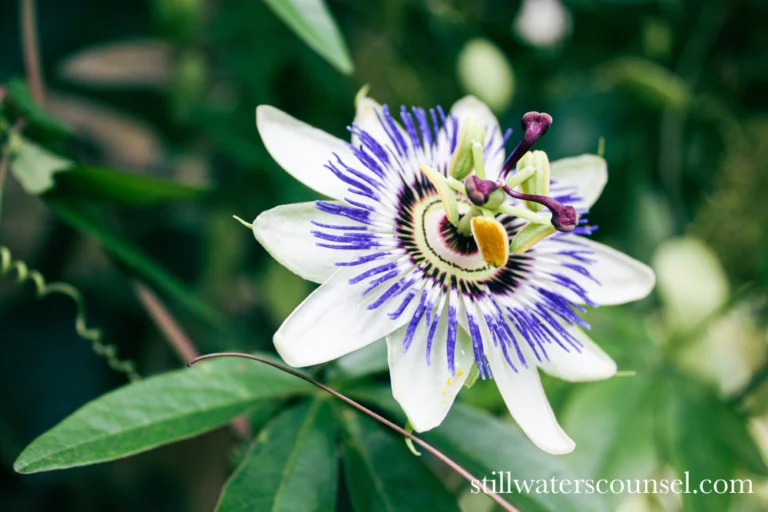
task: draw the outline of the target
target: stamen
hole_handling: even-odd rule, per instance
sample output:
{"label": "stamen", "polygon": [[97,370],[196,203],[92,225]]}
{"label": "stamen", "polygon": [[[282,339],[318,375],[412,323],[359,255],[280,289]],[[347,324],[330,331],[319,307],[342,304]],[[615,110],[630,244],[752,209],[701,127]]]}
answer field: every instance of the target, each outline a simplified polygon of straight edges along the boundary
{"label": "stamen", "polygon": [[515,235],[510,246],[510,252],[513,254],[522,254],[544,239],[556,232],[555,226],[549,225],[545,225],[530,223]]}
{"label": "stamen", "polygon": [[546,113],[530,112],[521,117],[521,125],[525,132],[523,139],[513,151],[505,163],[499,176],[504,179],[515,166],[525,153],[532,147],[536,140],[545,134],[552,122],[552,117]]}
{"label": "stamen", "polygon": [[509,250],[510,246],[507,232],[504,226],[494,218],[480,217],[474,217],[471,221],[471,228],[473,236],[484,259],[488,264],[498,268],[506,265],[509,255]]}
{"label": "stamen", "polygon": [[472,145],[472,154],[475,167],[475,172],[477,176],[481,179],[485,179],[486,175],[485,173],[484,160],[484,150],[483,145],[479,142],[474,142]]}
{"label": "stamen", "polygon": [[426,175],[437,191],[441,199],[444,210],[449,221],[456,227],[459,219],[458,205],[453,191],[450,187],[446,178],[440,173],[434,169],[428,166],[421,166],[421,171]]}
{"label": "stamen", "polygon": [[[485,131],[484,126],[471,118],[464,121],[460,132],[449,168],[449,175],[455,179],[462,180],[470,174],[476,165],[473,148],[475,143],[479,143],[482,149],[485,139]],[[479,165],[483,166],[482,158]]]}
{"label": "stamen", "polygon": [[[520,188],[523,193],[534,195],[549,196],[550,178],[551,173],[549,159],[544,151],[537,150],[528,152],[518,161],[518,166],[525,168],[533,168],[535,172],[534,176],[520,184]],[[537,202],[529,201],[527,204],[530,209],[534,211],[539,211],[543,206]]]}

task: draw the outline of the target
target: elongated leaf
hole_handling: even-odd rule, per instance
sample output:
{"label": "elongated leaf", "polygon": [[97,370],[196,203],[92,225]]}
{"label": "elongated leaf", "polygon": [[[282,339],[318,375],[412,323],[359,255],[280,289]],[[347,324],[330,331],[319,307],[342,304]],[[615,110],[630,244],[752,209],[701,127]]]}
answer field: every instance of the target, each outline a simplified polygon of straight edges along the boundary
{"label": "elongated leaf", "polygon": [[264,0],[267,4],[279,18],[295,32],[306,44],[333,65],[336,69],[345,74],[351,73],[354,68],[350,58],[348,50],[340,32],[324,0]]}
{"label": "elongated leaf", "polygon": [[20,79],[13,79],[6,86],[6,96],[3,107],[7,107],[8,113],[14,118],[24,118],[27,123],[27,127],[34,129],[38,129],[48,135],[54,137],[67,137],[71,136],[70,130],[49,114],[45,110],[35,103],[30,94],[26,83]]}
{"label": "elongated leaf", "polygon": [[189,310],[212,323],[219,324],[223,321],[220,313],[206,304],[175,277],[144,253],[129,242],[120,238],[110,231],[102,222],[70,202],[59,199],[50,199],[48,203],[56,214],[60,216],[63,220],[77,229],[97,237],[109,253],[119,261],[151,283],[186,306]]}
{"label": "elongated leaf", "polygon": [[207,191],[203,188],[185,185],[169,180],[138,175],[133,173],[116,171],[111,169],[87,166],[77,166],[68,172],[55,175],[56,186],[54,190],[49,193],[49,197],[61,197],[71,199],[89,199],[124,206],[145,206],[177,200],[186,200],[199,198]]}
{"label": "elongated leaf", "polygon": [[345,467],[344,471],[352,502],[357,512],[379,511],[394,512],[424,512],[425,508],[443,512],[459,511],[456,500],[437,477],[426,467],[420,459],[411,454],[403,442],[373,420],[347,408],[340,408],[338,412],[346,433],[343,446]]}
{"label": "elongated leaf", "polygon": [[203,362],[190,369],[186,368],[132,383],[100,397],[84,406],[30,444],[21,454],[13,466],[18,473],[30,473],[75,467],[125,457],[174,441],[190,437],[214,428],[245,412],[260,400],[308,391],[309,387],[306,383],[271,367],[238,360],[229,359]]}
{"label": "elongated leaf", "polygon": [[[502,488],[496,490],[511,491],[505,498],[527,511],[566,512],[595,512],[608,511],[607,505],[599,494],[548,492],[541,491],[546,480],[546,489],[551,490],[550,480],[576,480],[583,477],[574,473],[562,459],[548,454],[535,447],[517,427],[487,413],[459,404],[454,404],[446,419],[439,427],[423,435],[425,439],[439,448],[471,472],[480,480],[487,476],[489,489],[493,479],[499,485],[501,477],[498,472],[504,472]],[[405,420],[387,387],[349,389],[348,393],[360,399],[374,404]]]}
{"label": "elongated leaf", "polygon": [[245,512],[267,510],[274,512],[322,512],[334,510],[338,477],[334,437],[334,421],[329,404],[322,400],[317,399],[301,404],[281,414],[262,431],[252,445],[248,454],[225,486],[217,508],[219,512]]}
{"label": "elongated leaf", "polygon": [[[564,428],[576,443],[576,449],[564,459],[581,478],[630,480],[651,478],[653,472],[658,466],[655,441],[655,407],[652,380],[645,375],[631,378],[619,378],[608,381],[588,384],[576,390],[568,402],[561,420]],[[608,493],[604,499],[616,508],[626,495]]]}

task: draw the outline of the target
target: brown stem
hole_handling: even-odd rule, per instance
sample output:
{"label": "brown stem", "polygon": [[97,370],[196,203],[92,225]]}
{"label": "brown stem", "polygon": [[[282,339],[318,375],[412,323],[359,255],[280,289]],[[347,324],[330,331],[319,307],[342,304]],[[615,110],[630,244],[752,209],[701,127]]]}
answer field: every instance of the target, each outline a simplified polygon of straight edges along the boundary
{"label": "brown stem", "polygon": [[[222,352],[203,355],[195,358],[188,363],[189,366],[206,359],[221,357],[239,357],[249,359],[266,364],[299,378],[325,391],[398,433],[410,439],[440,460],[464,478],[470,483],[479,481],[472,474],[439,450],[406,430],[348,397],[310,377],[298,371],[265,358],[245,353],[227,352]],[[482,491],[502,508],[508,512],[519,512],[516,508],[504,500],[498,495],[489,491],[483,486]]]}
{"label": "brown stem", "polygon": [[25,122],[23,119],[19,119],[10,130],[7,131],[5,143],[0,154],[0,219],[2,214],[2,207],[4,192],[4,187],[10,165],[11,147],[13,138],[23,129]]}
{"label": "brown stem", "polygon": [[[138,280],[133,280],[133,289],[139,301],[158,329],[182,362],[193,360],[198,357],[199,353],[194,345],[181,326],[160,299],[153,291]],[[252,437],[252,432],[245,416],[238,416],[231,421],[231,426],[240,438],[247,440]]]}
{"label": "brown stem", "polygon": [[45,103],[45,93],[42,74],[38,44],[38,40],[36,20],[35,0],[21,0],[21,17],[22,43],[27,80],[30,90],[31,96],[38,105],[43,106]]}

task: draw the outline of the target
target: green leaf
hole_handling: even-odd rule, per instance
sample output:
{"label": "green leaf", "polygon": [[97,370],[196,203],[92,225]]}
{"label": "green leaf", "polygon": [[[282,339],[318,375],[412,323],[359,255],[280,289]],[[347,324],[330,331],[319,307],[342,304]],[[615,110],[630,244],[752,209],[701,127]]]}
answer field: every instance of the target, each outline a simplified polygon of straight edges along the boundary
{"label": "green leaf", "polygon": [[63,173],[73,167],[73,163],[18,135],[14,135],[11,141],[12,154],[11,171],[27,193],[31,195],[39,195],[54,187],[54,174]]}
{"label": "green leaf", "polygon": [[221,512],[268,510],[272,512],[322,512],[334,510],[338,475],[334,431],[334,419],[327,401],[316,399],[301,404],[282,413],[261,432],[250,448],[249,453],[224,487],[217,509]]}
{"label": "green leaf", "polygon": [[391,434],[375,421],[347,408],[339,408],[338,412],[345,430],[343,446],[344,472],[354,509],[359,512],[377,511],[396,512],[423,512],[426,508],[443,512],[460,511],[456,499],[436,476],[426,467],[421,459],[412,455],[402,440]]}
{"label": "green leaf", "polygon": [[598,79],[609,85],[621,85],[627,87],[649,103],[656,106],[668,108],[683,109],[688,108],[693,102],[691,88],[683,79],[666,68],[652,61],[640,58],[629,57],[616,60],[603,66],[598,72]]}
{"label": "green leaf", "polygon": [[132,383],[100,397],[84,406],[30,444],[21,454],[13,466],[18,473],[31,473],[69,468],[117,459],[148,450],[173,441],[190,437],[212,429],[247,411],[260,400],[309,391],[309,387],[305,382],[266,365],[255,364],[237,359],[222,359],[200,363],[191,369],[185,368]]}
{"label": "green leaf", "polygon": [[223,322],[222,315],[203,301],[174,276],[132,244],[114,234],[104,223],[67,200],[56,199],[49,199],[48,203],[56,214],[75,228],[98,238],[109,253],[127,267],[162,291],[173,297],[194,313],[211,323],[219,324]]}
{"label": "green leaf", "polygon": [[[468,470],[478,479],[488,478],[490,489],[492,479],[501,471],[505,472],[504,491],[510,483],[512,492],[506,498],[526,511],[553,512],[600,512],[609,510],[601,495],[584,493],[534,492],[545,479],[548,483],[553,477],[557,480],[575,480],[583,477],[574,473],[563,459],[548,454],[535,447],[516,426],[484,412],[455,403],[444,422],[437,428],[423,435],[424,439],[433,444]],[[402,419],[402,413],[394,400],[388,388],[370,386],[347,390],[349,394],[380,407]],[[510,481],[506,476],[519,480],[522,487],[524,481],[533,482],[531,492],[518,492],[514,482]]]}
{"label": "green leaf", "polygon": [[6,86],[6,95],[3,106],[6,106],[9,114],[14,118],[25,118],[27,126],[31,125],[33,128],[37,128],[49,135],[57,137],[67,137],[71,136],[70,130],[49,114],[32,99],[26,84],[22,79],[13,79]]}
{"label": "green leaf", "polygon": [[[617,378],[607,381],[583,385],[574,391],[561,417],[563,427],[576,443],[576,449],[564,459],[580,477],[596,479],[616,479],[629,480],[650,478],[658,465],[654,432],[655,407],[652,380],[644,375],[630,378]],[[608,494],[604,498],[615,508],[625,499],[625,495]]]}
{"label": "green leaf", "polygon": [[[733,414],[712,390],[698,382],[675,374],[663,383],[663,408],[661,417],[664,421],[661,430],[665,435],[666,449],[669,455],[669,461],[675,469],[679,478],[687,481],[690,492],[684,493],[683,498],[686,509],[703,512],[728,510],[731,500],[731,493],[719,494],[713,491],[713,482],[720,479],[730,482],[735,476],[737,468],[746,457],[751,465],[764,465],[763,461],[757,462],[757,447],[751,439],[744,425],[739,426]],[[710,481],[704,487],[712,493],[697,492],[705,479]],[[754,455],[746,456],[744,451],[750,449],[756,450]],[[730,436],[746,436],[740,440],[729,439]]]}
{"label": "green leaf", "polygon": [[324,0],[265,0],[266,3],[278,17],[296,33],[307,45],[333,65],[336,69],[345,74],[350,74],[354,69],[348,50],[340,32]]}
{"label": "green leaf", "polygon": [[59,197],[73,199],[95,200],[122,206],[147,206],[175,200],[189,200],[199,198],[207,191],[203,188],[185,185],[173,181],[145,176],[98,167],[86,166],[76,166],[69,172],[56,175],[56,188],[48,194],[52,197]]}

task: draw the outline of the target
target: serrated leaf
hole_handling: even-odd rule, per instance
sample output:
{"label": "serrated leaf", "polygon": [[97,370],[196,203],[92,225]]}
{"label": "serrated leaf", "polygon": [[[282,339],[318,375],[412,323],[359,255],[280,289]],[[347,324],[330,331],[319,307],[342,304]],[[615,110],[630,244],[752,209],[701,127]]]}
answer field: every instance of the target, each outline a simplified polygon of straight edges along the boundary
{"label": "serrated leaf", "polygon": [[211,323],[222,324],[222,315],[203,301],[174,276],[132,244],[114,234],[104,223],[71,202],[56,198],[50,199],[48,203],[56,214],[73,227],[96,237],[100,240],[107,252],[131,270],[135,272],[159,289],[176,299],[194,313]]}
{"label": "serrated leaf", "polygon": [[167,443],[193,436],[214,428],[249,410],[260,400],[309,391],[309,387],[305,382],[266,365],[259,365],[241,360],[223,359],[202,362],[190,369],[185,368],[132,383],[100,397],[85,405],[31,443],[16,460],[13,468],[20,473],[31,473],[69,468],[117,459],[148,450]]}
{"label": "serrated leaf", "polygon": [[352,503],[356,512],[382,511],[391,512],[423,512],[426,508],[443,512],[460,511],[456,499],[436,476],[426,467],[421,459],[411,454],[403,441],[373,420],[349,409],[339,408],[338,412],[345,430],[343,448],[344,472]]}
{"label": "serrated leaf", "polygon": [[99,167],[78,165],[68,172],[55,176],[56,187],[49,193],[51,197],[61,198],[94,200],[121,206],[147,206],[172,201],[197,199],[207,192],[205,188],[181,184],[174,181],[146,176]]}
{"label": "serrated leaf", "polygon": [[54,187],[54,174],[68,172],[74,165],[71,161],[61,157],[34,143],[16,134],[11,141],[12,154],[11,171],[27,193],[31,195],[39,195]]}
{"label": "serrated leaf", "polygon": [[315,399],[283,412],[262,431],[252,445],[246,457],[232,476],[224,488],[216,510],[220,512],[242,512],[258,510],[268,510],[272,512],[322,512],[334,510],[337,484],[337,461],[335,452],[334,421],[329,404],[323,400]]}
{"label": "serrated leaf", "polygon": [[324,0],[265,0],[266,3],[279,18],[287,25],[311,48],[330,63],[338,70],[345,74],[350,74],[354,68],[348,50],[341,34]]}
{"label": "serrated leaf", "polygon": [[[517,478],[522,486],[524,481],[534,484],[530,492],[519,492],[514,483],[508,479],[504,482],[505,491],[508,481],[512,492],[506,496],[509,501],[527,511],[556,512],[608,512],[608,508],[601,495],[584,493],[557,493],[533,492],[543,480],[574,480],[581,478],[560,458],[548,454],[535,447],[517,427],[488,413],[455,403],[444,422],[437,428],[423,435],[424,439],[433,444],[468,470],[478,479],[499,477],[496,472],[502,471],[513,480]],[[349,389],[347,393],[361,400],[377,405],[398,418],[404,419],[388,388],[369,386]]]}

